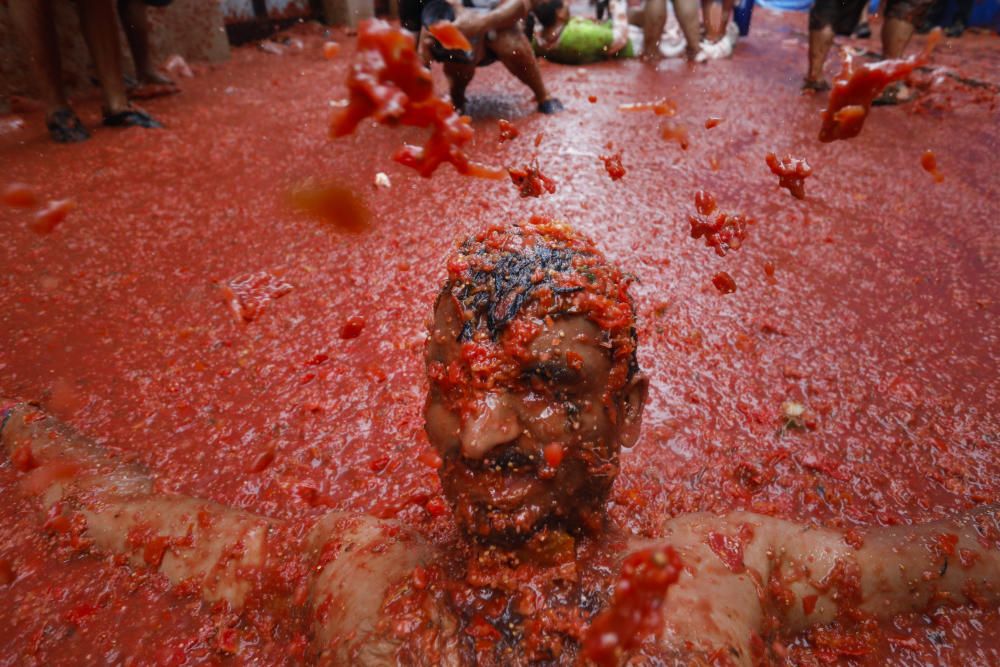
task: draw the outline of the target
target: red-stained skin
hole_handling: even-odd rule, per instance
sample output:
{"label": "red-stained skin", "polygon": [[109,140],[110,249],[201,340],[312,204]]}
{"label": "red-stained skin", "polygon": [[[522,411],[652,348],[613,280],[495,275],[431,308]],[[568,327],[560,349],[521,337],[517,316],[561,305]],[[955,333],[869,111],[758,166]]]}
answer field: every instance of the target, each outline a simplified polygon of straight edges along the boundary
{"label": "red-stained skin", "polygon": [[[326,38],[318,31],[301,35],[313,48],[278,58],[250,47],[235,49],[231,61],[185,80],[182,94],[146,103],[167,131],[101,129],[99,99],[75,104],[95,136],[75,147],[50,145],[40,116],[28,115],[25,129],[0,136],[2,178],[30,185],[41,202],[73,198],[78,208],[48,236],[31,231],[32,210],[0,208],[0,393],[41,399],[53,413],[155,473],[158,486],[287,520],[293,532],[334,508],[397,517],[448,550],[460,543],[450,515],[433,516],[441,460],[423,436],[424,333],[454,240],[492,224],[543,213],[572,221],[635,277],[641,366],[652,379],[641,438],[625,453],[610,499],[610,520],[625,530],[652,537],[664,517],[687,512],[746,510],[846,527],[922,522],[1000,498],[1000,476],[990,446],[997,429],[996,343],[982,332],[996,330],[999,284],[991,211],[997,198],[994,147],[1000,140],[997,113],[953,86],[953,110],[930,114],[879,108],[867,118],[865,135],[847,144],[821,145],[813,137],[822,100],[797,95],[804,50],[750,49],[712,67],[713,86],[700,73],[666,73],[625,61],[591,66],[585,81],[571,68],[545,68],[548,86],[603,98],[582,113],[516,116],[525,137],[541,135],[546,171],[560,183],[554,196],[522,201],[505,183],[475,180],[441,169],[427,182],[389,159],[402,141],[423,141],[424,129],[360,127],[354,136],[326,141],[329,102],[340,98],[356,41],[337,31],[344,55],[328,62],[318,55]],[[35,503],[22,499],[16,486],[25,474],[4,464],[0,468],[0,654],[4,662],[78,666],[81,656],[140,664],[300,664],[306,651],[308,624],[297,609],[236,614],[172,589],[157,574],[76,553],[71,534],[41,531]],[[854,630],[827,628],[787,642],[800,664],[861,648],[869,664],[1000,664],[997,612],[970,608],[907,616],[868,629],[861,644],[848,644]],[[287,188],[311,176],[334,176],[357,193],[367,193],[377,171],[388,171],[394,187],[371,199],[371,231],[348,238],[288,209]],[[752,242],[718,260],[689,238],[686,219],[699,188],[758,220]],[[616,105],[669,96],[678,101],[678,119],[699,125],[710,112],[727,120],[682,151],[666,150],[655,114],[619,113]],[[219,296],[219,285],[263,270],[295,286],[247,324]],[[778,144],[834,177],[812,180],[807,203],[792,202],[762,169],[761,156]],[[534,106],[500,67],[479,72],[471,95],[521,114]],[[999,64],[984,35],[968,34],[934,59],[988,73]],[[629,155],[629,178],[612,184],[588,159],[557,155],[564,144],[598,155],[609,139]],[[617,571],[582,539],[581,586],[610,592]],[[955,189],[929,187],[913,137],[930,137]],[[764,13],[754,19],[754,40],[779,45],[802,17]],[[483,139],[465,145],[473,159],[497,164],[494,115],[471,123]],[[816,429],[784,429],[781,404],[800,401],[816,414]],[[721,300],[708,282],[721,267],[739,281],[740,291]],[[540,597],[556,597],[550,569],[523,573],[525,590],[541,578]],[[463,583],[458,589],[478,613],[488,606],[484,588]],[[339,330],[355,314],[367,319],[361,338],[341,341]],[[532,141],[506,145],[503,160],[527,162]],[[272,446],[275,457],[258,473],[245,469]],[[383,455],[390,460],[380,472],[368,465]],[[779,268],[768,284],[763,262]],[[468,622],[488,643],[489,628]]]}

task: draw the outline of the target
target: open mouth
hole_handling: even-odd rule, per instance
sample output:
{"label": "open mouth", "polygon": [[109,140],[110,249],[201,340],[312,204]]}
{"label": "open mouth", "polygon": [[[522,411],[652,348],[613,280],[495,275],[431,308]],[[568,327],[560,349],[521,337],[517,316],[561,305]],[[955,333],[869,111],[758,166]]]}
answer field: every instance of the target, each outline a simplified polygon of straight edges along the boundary
{"label": "open mouth", "polygon": [[484,469],[503,474],[514,474],[528,472],[533,472],[537,470],[537,455],[529,454],[513,445],[509,445],[500,449],[484,459],[481,463]]}

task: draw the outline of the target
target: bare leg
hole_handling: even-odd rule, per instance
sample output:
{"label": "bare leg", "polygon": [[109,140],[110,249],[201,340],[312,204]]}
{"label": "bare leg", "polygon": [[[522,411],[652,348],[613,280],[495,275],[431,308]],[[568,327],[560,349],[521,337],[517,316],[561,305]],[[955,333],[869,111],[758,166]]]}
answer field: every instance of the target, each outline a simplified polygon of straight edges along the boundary
{"label": "bare leg", "polygon": [[718,28],[719,32],[719,38],[723,37],[726,33],[726,29],[732,18],[733,9],[735,5],[735,0],[722,0],[721,7],[721,17]]}
{"label": "bare leg", "polygon": [[149,40],[149,24],[145,4],[139,0],[118,0],[118,12],[130,49],[135,67],[136,77],[140,83],[166,85],[170,85],[174,82],[156,71],[151,62]]}
{"label": "bare leg", "polygon": [[882,43],[883,57],[887,59],[892,59],[901,58],[914,32],[914,27],[912,23],[904,20],[892,17],[886,17],[881,34]]}
{"label": "bare leg", "polygon": [[523,31],[516,27],[499,32],[493,40],[488,43],[490,47],[504,66],[510,72],[531,90],[540,109],[552,98],[545,86],[538,63],[531,45]]}
{"label": "bare leg", "polygon": [[717,40],[719,36],[718,30],[716,24],[716,17],[718,12],[716,0],[702,0],[701,4],[702,14],[702,19],[705,29],[705,37],[708,41],[713,42]]}
{"label": "bare leg", "polygon": [[686,53],[688,60],[693,60],[700,50],[700,28],[698,20],[698,5],[697,0],[673,0],[674,10],[679,24],[684,35],[687,46]]}
{"label": "bare leg", "polygon": [[47,113],[62,108],[68,108],[68,104],[61,81],[61,68],[58,41],[52,18],[51,0],[10,0],[11,19],[23,44],[26,54],[35,74],[35,82]]}
{"label": "bare leg", "polygon": [[106,113],[112,114],[124,111],[129,108],[122,72],[120,48],[117,29],[117,20],[111,0],[78,0],[78,8],[82,30],[89,49],[104,96],[104,106]]}
{"label": "bare leg", "polygon": [[804,88],[810,88],[819,90],[824,88],[825,81],[823,71],[826,59],[834,40],[834,34],[832,26],[826,26],[819,30],[810,30],[809,35],[808,68]]}
{"label": "bare leg", "polygon": [[476,66],[471,64],[445,63],[443,67],[445,74],[449,81],[450,87],[450,95],[453,106],[460,111],[464,109],[466,102],[466,93],[467,87],[475,75]]}
{"label": "bare leg", "polygon": [[45,107],[46,121],[51,137],[56,141],[65,143],[86,140],[89,135],[69,106],[62,83],[58,40],[52,18],[51,0],[11,0],[10,7],[12,22],[21,40],[31,66],[40,97]]}
{"label": "bare leg", "polygon": [[661,56],[659,47],[667,16],[666,5],[666,0],[648,0],[645,5],[643,31],[643,52],[641,57],[646,60],[658,60]]}

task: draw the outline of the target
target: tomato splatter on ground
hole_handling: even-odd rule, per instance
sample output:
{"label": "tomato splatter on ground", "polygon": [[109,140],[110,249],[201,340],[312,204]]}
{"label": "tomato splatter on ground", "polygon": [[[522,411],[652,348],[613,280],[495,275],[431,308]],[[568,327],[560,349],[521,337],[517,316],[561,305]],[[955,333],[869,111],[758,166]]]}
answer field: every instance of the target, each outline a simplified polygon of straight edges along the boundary
{"label": "tomato splatter on ground", "polygon": [[664,140],[676,142],[682,150],[687,150],[690,144],[689,143],[687,129],[682,125],[668,121],[663,123],[660,130],[661,136]]}
{"label": "tomato splatter on ground", "polygon": [[553,194],[556,190],[556,184],[554,180],[542,173],[536,160],[530,164],[519,167],[508,168],[508,173],[512,182],[522,198],[531,197],[539,197],[546,193]]}
{"label": "tomato splatter on ground", "polygon": [[705,122],[705,129],[711,129],[718,126],[722,121],[722,119],[718,117],[709,117]]}
{"label": "tomato splatter on ground", "polygon": [[880,61],[857,66],[854,55],[845,51],[842,69],[835,79],[829,95],[828,106],[822,113],[822,123],[819,135],[820,142],[828,142],[853,138],[861,132],[873,101],[889,84],[906,79],[915,69],[927,63],[934,46],[940,41],[942,34],[940,29],[935,29],[931,34],[922,52],[918,55],[902,59]]}
{"label": "tomato splatter on ground", "polygon": [[[895,525],[940,519],[977,503],[1000,501],[1000,470],[984,452],[998,430],[996,340],[977,332],[996,330],[1000,275],[982,268],[1000,263],[990,212],[1000,198],[994,165],[1000,133],[988,88],[971,93],[945,80],[952,106],[925,113],[904,107],[880,109],[867,118],[869,140],[819,145],[813,138],[824,99],[797,94],[806,50],[803,15],[756,10],[751,40],[760,45],[794,41],[797,48],[748,48],[711,66],[711,77],[667,74],[628,60],[591,66],[583,84],[573,68],[543,67],[547,85],[566,96],[608,91],[585,113],[540,116],[526,90],[499,66],[480,69],[470,95],[479,140],[462,146],[473,160],[497,164],[496,117],[513,118],[527,139],[515,164],[530,158],[531,140],[544,132],[545,173],[559,182],[556,196],[522,200],[503,186],[439,168],[431,182],[387,160],[402,140],[419,144],[426,129],[367,127],[331,143],[325,111],[349,69],[357,39],[334,29],[345,57],[323,60],[324,27],[300,25],[306,49],[277,58],[251,47],[235,48],[228,62],[209,67],[195,63],[181,94],[147,102],[166,131],[96,129],[90,142],[69,147],[49,143],[41,113],[23,113],[24,128],[0,132],[2,180],[32,184],[41,200],[74,199],[78,209],[48,238],[32,232],[30,211],[0,207],[0,394],[35,399],[118,453],[149,468],[163,487],[281,519],[300,532],[330,508],[397,518],[446,550],[455,543],[452,517],[431,515],[425,505],[441,492],[435,470],[442,463],[422,434],[425,325],[455,240],[488,225],[542,212],[565,219],[594,237],[601,249],[634,274],[640,365],[651,381],[639,442],[622,456],[608,523],[628,533],[657,536],[665,516],[744,509],[825,526]],[[309,622],[282,610],[238,616],[166,587],[160,576],[70,551],[67,534],[41,531],[36,504],[20,499],[18,470],[0,464],[0,554],[15,578],[2,589],[0,660],[72,667],[87,655],[146,664],[234,663],[291,666],[310,660]],[[863,630],[870,644],[847,644],[856,630],[841,624],[782,640],[797,665],[826,664],[835,649],[872,650],[858,662],[890,666],[1000,664],[997,611],[966,608],[905,617]],[[718,298],[701,244],[686,240],[692,193],[708,189],[727,210],[751,211],[767,224],[723,266],[739,279],[745,298]],[[540,619],[523,634],[540,656],[557,645],[563,664],[575,664],[581,635],[560,633],[591,618],[540,617],[551,601],[545,592],[496,610],[488,588],[460,583],[456,597],[469,601],[468,628],[485,636],[503,629],[514,611]],[[344,238],[289,208],[285,190],[309,176],[329,177],[366,198],[373,218],[369,233]],[[683,154],[657,139],[662,115],[618,112],[618,100],[667,98],[726,118],[721,133],[707,132]],[[277,266],[294,289],[247,326],[219,301],[219,285],[230,277]],[[837,175],[810,181],[810,200],[792,203],[762,171],[761,156],[775,145]],[[995,37],[971,32],[935,56],[935,62],[984,81],[995,81]],[[629,154],[629,178],[612,184],[598,173],[594,155],[620,149]],[[578,572],[597,591],[609,591],[620,566],[583,557]],[[929,136],[954,188],[933,187],[917,162]],[[816,428],[782,428],[784,400],[817,412]],[[85,96],[73,104],[90,128],[100,125],[100,99]],[[368,321],[359,339],[340,341],[339,328],[357,312]],[[55,408],[56,378],[79,396],[76,409]],[[375,197],[371,180],[378,171],[390,174],[394,188]],[[273,444],[277,455],[260,473],[245,469]],[[74,608],[88,604],[99,609],[71,628]],[[781,269],[776,284],[764,286],[763,262]],[[573,146],[587,157],[557,157],[560,148]],[[928,85],[936,74],[915,71],[913,81]],[[369,466],[384,454],[392,461],[379,473]],[[605,605],[598,594],[587,609],[596,615]],[[860,546],[864,531],[853,528],[847,539]],[[704,111],[683,120],[701,127]],[[960,549],[948,567],[962,567]]]}
{"label": "tomato splatter on ground", "polygon": [[596,103],[598,100],[597,96],[593,95],[589,95],[587,99],[592,104]]}
{"label": "tomato splatter on ground", "polygon": [[938,170],[936,157],[933,151],[928,149],[921,155],[920,162],[923,169],[927,172],[932,175],[936,183],[940,183],[944,181],[944,175]]}
{"label": "tomato splatter on ground", "polygon": [[664,99],[654,102],[643,102],[620,104],[618,110],[624,112],[639,112],[652,111],[655,115],[660,116],[672,117],[676,115],[677,111],[677,105],[671,100]]}
{"label": "tomato splatter on ground", "polygon": [[703,189],[695,193],[695,202],[696,212],[688,216],[691,237],[695,239],[704,237],[706,246],[713,248],[718,256],[723,257],[731,250],[738,250],[747,236],[747,227],[755,223],[754,219],[738,214],[728,214],[719,210],[715,197]]}
{"label": "tomato splatter on ground", "polygon": [[367,230],[370,226],[371,214],[363,199],[349,188],[334,182],[320,182],[309,180],[293,188],[288,195],[291,206],[296,210],[304,213],[338,231],[357,234]]}
{"label": "tomato splatter on ground", "polygon": [[626,174],[626,170],[622,164],[622,152],[620,151],[613,155],[600,155],[599,158],[604,164],[604,166],[611,180],[616,181],[620,179]]}
{"label": "tomato splatter on ground", "polygon": [[713,286],[718,290],[721,295],[730,294],[735,292],[737,288],[736,282],[729,273],[723,271],[718,273],[713,276],[712,281]]}
{"label": "tomato splatter on ground", "polygon": [[681,558],[670,546],[643,550],[630,555],[624,560],[610,606],[594,619],[583,641],[583,656],[601,666],[618,665],[623,653],[635,647],[648,636],[659,634],[663,624],[662,607],[667,602],[667,591],[679,578],[682,567]]}
{"label": "tomato splatter on ground", "polygon": [[322,50],[324,58],[330,60],[335,58],[341,52],[341,47],[337,42],[328,41],[323,44]]}
{"label": "tomato splatter on ground", "polygon": [[351,316],[341,329],[339,334],[341,339],[352,339],[358,337],[361,333],[366,323],[365,318],[359,315]]}
{"label": "tomato splatter on ground", "polygon": [[232,313],[238,320],[248,323],[258,319],[267,307],[268,303],[285,295],[292,291],[293,286],[280,277],[266,271],[261,271],[254,273],[241,275],[227,281],[222,287],[222,294]]}
{"label": "tomato splatter on ground", "polygon": [[498,119],[499,135],[499,142],[502,143],[516,138],[521,134],[515,125],[506,119]]}
{"label": "tomato splatter on ground", "polygon": [[7,206],[14,208],[33,208],[38,204],[39,200],[37,193],[29,185],[21,183],[10,183],[4,187],[2,193],[0,193],[0,202]]}
{"label": "tomato splatter on ground", "polygon": [[796,199],[805,199],[804,181],[812,174],[812,168],[804,158],[797,158],[787,155],[780,159],[772,152],[766,154],[766,163],[773,174],[779,176],[779,186],[786,188]]}
{"label": "tomato splatter on ground", "polygon": [[361,121],[370,117],[382,124],[397,124],[432,128],[432,133],[423,147],[405,145],[392,156],[394,160],[417,171],[421,176],[430,177],[443,162],[451,163],[460,174],[491,179],[502,179],[503,171],[470,161],[461,149],[474,135],[468,117],[460,116],[449,103],[435,94],[431,72],[424,67],[417,53],[414,37],[407,31],[376,19],[361,22],[358,35],[357,51],[347,82],[350,97],[348,105],[334,116],[330,130],[331,137],[338,138],[353,133]]}
{"label": "tomato splatter on ground", "polygon": [[32,220],[32,229],[39,234],[49,234],[66,219],[69,214],[76,206],[74,201],[69,199],[49,201],[43,208],[34,213]]}

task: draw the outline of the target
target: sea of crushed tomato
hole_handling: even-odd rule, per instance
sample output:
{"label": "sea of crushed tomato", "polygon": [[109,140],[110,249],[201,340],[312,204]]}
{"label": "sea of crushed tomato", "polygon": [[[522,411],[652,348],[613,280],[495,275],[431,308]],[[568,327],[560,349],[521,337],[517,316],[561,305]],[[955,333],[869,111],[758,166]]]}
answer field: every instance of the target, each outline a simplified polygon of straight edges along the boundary
{"label": "sea of crushed tomato", "polygon": [[[118,454],[148,464],[162,490],[200,496],[303,525],[332,507],[400,518],[443,546],[456,540],[421,430],[424,330],[452,242],[490,223],[542,213],[563,218],[595,237],[606,254],[636,275],[641,364],[652,380],[644,431],[636,448],[624,454],[609,517],[625,530],[653,536],[663,518],[685,512],[742,509],[843,527],[925,521],[1000,498],[997,293],[995,227],[997,120],[995,89],[964,85],[947,76],[917,73],[930,92],[910,108],[874,109],[858,138],[822,145],[816,139],[822,101],[797,92],[805,59],[804,16],[761,13],[733,60],[691,69],[620,62],[581,69],[542,64],[546,81],[569,109],[556,117],[533,115],[530,97],[497,66],[481,71],[469,92],[475,137],[465,146],[470,156],[490,163],[525,164],[537,153],[559,189],[542,199],[521,199],[508,183],[472,180],[445,169],[428,181],[389,159],[402,142],[421,143],[421,129],[364,127],[352,137],[327,141],[329,109],[343,104],[352,39],[336,31],[342,54],[327,60],[320,30],[302,29],[305,50],[277,55],[243,47],[224,65],[198,66],[179,96],[143,102],[169,128],[162,132],[97,130],[92,141],[71,147],[49,144],[37,114],[0,136],[2,177],[33,186],[45,202],[74,202],[57,227],[38,230],[29,211],[0,207],[0,393],[35,399]],[[171,665],[214,660],[266,665],[297,662],[303,654],[303,619],[255,612],[248,619],[170,589],[160,577],[72,551],[43,532],[32,502],[17,497],[15,469],[0,465],[0,665],[106,663]],[[791,640],[792,658],[891,664],[990,664],[1000,661],[997,612],[970,609],[905,616],[871,629],[860,644],[836,627]],[[370,231],[348,235],[288,206],[288,191],[312,178],[332,180],[361,197],[371,211]],[[750,215],[758,222],[739,252],[717,257],[689,236],[692,199],[703,188],[725,209]],[[987,84],[1000,58],[987,39],[974,36],[940,46],[934,57]],[[802,156],[813,168],[806,202],[776,188],[763,159],[767,152]],[[687,150],[666,138],[656,113],[620,113],[618,106],[671,99],[675,126],[687,128]],[[609,141],[628,156],[628,178],[613,182],[597,158]],[[498,144],[498,117],[538,140]],[[933,187],[920,163],[930,149],[948,185]],[[85,123],[96,125],[100,102],[91,96],[77,104]],[[724,271],[740,289],[721,298],[711,279]],[[805,419],[789,421],[781,407],[791,401],[806,406]],[[378,171],[391,176],[391,190],[372,186]],[[726,120],[709,131],[701,129],[709,116]]]}

